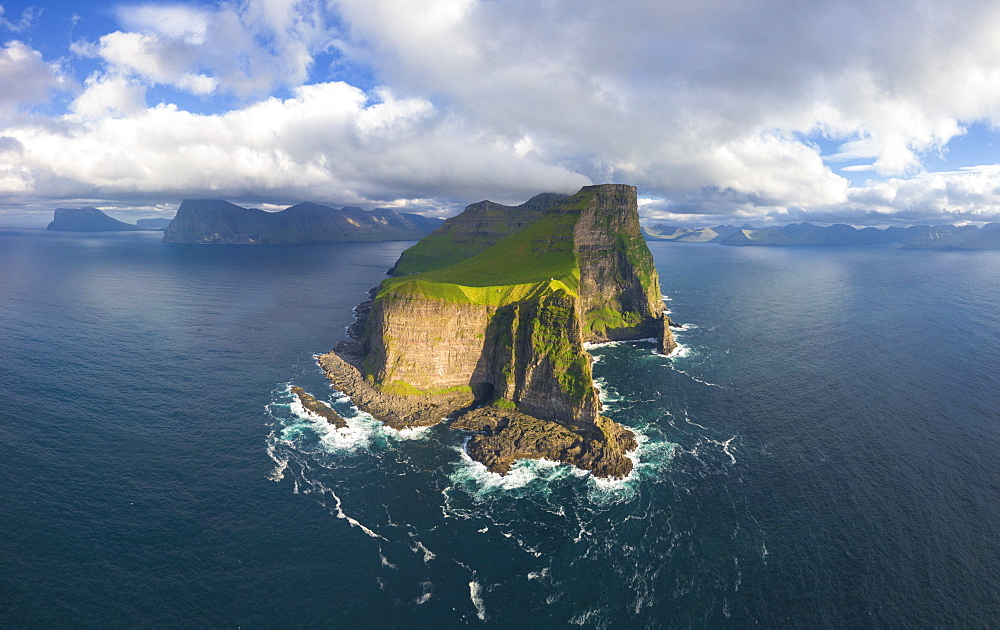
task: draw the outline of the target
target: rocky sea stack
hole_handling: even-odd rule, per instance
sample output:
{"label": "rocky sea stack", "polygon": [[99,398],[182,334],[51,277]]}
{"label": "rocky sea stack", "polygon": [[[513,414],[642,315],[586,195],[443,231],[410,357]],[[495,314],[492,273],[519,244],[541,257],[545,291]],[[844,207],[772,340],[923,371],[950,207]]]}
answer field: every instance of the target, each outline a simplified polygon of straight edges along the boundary
{"label": "rocky sea stack", "polygon": [[319,360],[335,387],[350,396],[357,406],[394,428],[429,425],[453,417],[453,427],[475,432],[467,446],[468,454],[496,472],[505,473],[517,458],[545,458],[573,464],[602,477],[619,478],[629,474],[633,463],[625,455],[637,445],[633,433],[600,414],[601,404],[592,379],[591,360],[584,343],[654,338],[664,353],[675,347],[663,306],[658,276],[639,226],[635,187],[623,185],[587,186],[571,197],[543,194],[516,208],[485,201],[471,205],[402,255],[392,277],[373,290],[372,301],[358,307],[359,320],[350,330],[356,341],[343,343]]}

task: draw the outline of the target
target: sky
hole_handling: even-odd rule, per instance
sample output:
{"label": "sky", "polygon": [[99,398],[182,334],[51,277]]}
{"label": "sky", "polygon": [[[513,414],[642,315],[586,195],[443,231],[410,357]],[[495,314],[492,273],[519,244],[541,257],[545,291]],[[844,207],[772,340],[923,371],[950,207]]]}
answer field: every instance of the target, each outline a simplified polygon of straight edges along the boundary
{"label": "sky", "polygon": [[301,201],[400,209],[445,217],[482,198],[515,205],[543,191],[571,193],[585,185],[611,182],[637,185],[643,221],[692,226],[726,223],[764,225],[804,221],[861,225],[962,224],[1000,220],[1000,4],[992,0],[698,0],[258,0],[134,3],[0,0],[0,226],[46,224],[56,207],[96,206],[121,219],[171,215],[184,198],[221,198],[244,205],[276,210]]}

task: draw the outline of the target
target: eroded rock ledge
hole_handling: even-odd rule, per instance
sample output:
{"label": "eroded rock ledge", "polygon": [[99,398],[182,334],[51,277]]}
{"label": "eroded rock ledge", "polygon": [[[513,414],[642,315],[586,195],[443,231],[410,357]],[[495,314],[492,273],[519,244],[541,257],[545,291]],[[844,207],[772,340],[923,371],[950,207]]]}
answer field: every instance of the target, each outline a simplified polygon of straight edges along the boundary
{"label": "eroded rock ledge", "polygon": [[[347,395],[357,407],[396,430],[412,427],[432,426],[463,409],[469,408],[474,402],[470,391],[455,391],[442,394],[400,396],[381,391],[365,380],[357,367],[338,355],[336,350],[317,357],[319,364],[336,389]],[[349,344],[341,344],[337,349],[347,357],[351,357]]]}
{"label": "eroded rock ledge", "polygon": [[305,409],[322,418],[339,429],[347,427],[346,421],[333,409],[326,403],[317,399],[300,387],[296,386],[292,386],[289,391],[297,397],[299,401]]}
{"label": "eroded rock ledge", "polygon": [[[546,459],[576,466],[602,478],[622,479],[631,472],[634,463],[626,455],[637,447],[634,432],[601,415],[595,422],[596,430],[584,431],[571,429],[559,423],[534,417],[515,410],[491,406],[473,407],[474,401],[471,392],[451,392],[443,394],[420,396],[398,396],[381,392],[366,381],[356,367],[333,351],[317,357],[318,362],[335,388],[347,395],[358,408],[394,429],[434,425],[448,418],[454,418],[450,428],[476,432],[469,441],[465,449],[471,458],[485,465],[492,473],[507,474],[517,459]],[[337,348],[347,356],[351,356],[351,344],[343,344]]]}
{"label": "eroded rock ledge", "polygon": [[471,410],[456,419],[452,427],[480,432],[469,440],[466,449],[471,458],[486,465],[491,472],[506,474],[516,459],[545,459],[571,464],[602,478],[623,478],[631,472],[633,464],[626,454],[638,446],[633,432],[606,417],[600,416],[595,423],[598,431],[575,431],[558,423],[533,417],[516,411],[489,406]]}

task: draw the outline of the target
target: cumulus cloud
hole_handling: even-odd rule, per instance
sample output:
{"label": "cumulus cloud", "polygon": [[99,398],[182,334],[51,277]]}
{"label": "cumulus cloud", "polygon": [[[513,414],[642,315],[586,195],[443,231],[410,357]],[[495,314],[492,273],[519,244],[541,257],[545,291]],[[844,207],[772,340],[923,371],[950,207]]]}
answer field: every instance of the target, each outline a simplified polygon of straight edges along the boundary
{"label": "cumulus cloud", "polygon": [[41,54],[24,43],[16,40],[7,41],[0,50],[0,92],[0,114],[10,113],[23,106],[46,101],[51,91],[68,87],[69,83],[56,64],[45,63]]}
{"label": "cumulus cloud", "polygon": [[123,5],[115,12],[124,29],[104,35],[95,42],[82,41],[74,44],[73,51],[82,56],[98,58],[107,64],[106,73],[137,79],[150,84],[162,84],[198,95],[222,92],[244,98],[265,96],[277,87],[295,87],[306,82],[314,55],[328,47],[333,33],[327,23],[325,5],[317,0],[246,0],[242,2],[224,2],[210,8],[177,4]]}
{"label": "cumulus cloud", "polygon": [[511,137],[526,133],[551,158],[593,178],[633,181],[657,196],[678,197],[702,189],[740,193],[754,203],[785,208],[847,200],[846,183],[821,162],[818,148],[796,136],[821,135],[841,143],[840,153],[830,159],[868,159],[878,176],[909,175],[922,171],[922,155],[940,149],[975,119],[997,123],[1000,100],[1000,4],[975,0],[933,4],[900,0],[878,3],[844,0],[749,2],[634,2],[627,11],[601,1],[534,3],[437,0],[417,6],[404,0],[370,3],[360,0],[337,0],[361,54],[399,89],[437,95],[482,124]]}
{"label": "cumulus cloud", "polygon": [[[219,115],[196,115],[170,105],[135,109],[130,84],[117,79],[90,86],[75,106],[91,116],[68,116],[58,125],[10,127],[4,132],[23,152],[0,154],[0,195],[31,193],[41,196],[161,196],[264,197],[293,200],[308,198],[341,203],[383,202],[406,198],[433,198],[462,201],[487,193],[499,199],[522,199],[541,190],[573,191],[590,181],[572,171],[518,155],[514,149],[439,111],[426,99],[397,97],[384,89],[372,100],[363,91],[339,81],[296,88],[293,99],[272,98]],[[118,117],[95,115],[113,109]]]}

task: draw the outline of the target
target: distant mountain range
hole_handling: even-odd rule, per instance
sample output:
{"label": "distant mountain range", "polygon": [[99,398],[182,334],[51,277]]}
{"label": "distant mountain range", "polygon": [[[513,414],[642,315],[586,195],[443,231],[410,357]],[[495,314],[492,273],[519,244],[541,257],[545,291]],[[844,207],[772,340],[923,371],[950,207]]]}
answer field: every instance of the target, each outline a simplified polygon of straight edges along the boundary
{"label": "distant mountain range", "polygon": [[843,224],[839,224],[823,227],[804,222],[778,227],[755,228],[747,224],[741,226],[721,225],[710,228],[691,228],[670,226],[658,224],[644,228],[646,238],[679,242],[710,243],[738,246],[850,245],[899,244],[902,249],[941,250],[961,250],[1000,249],[1000,223],[988,223],[981,228],[973,225],[961,226],[933,226],[921,225],[904,228],[892,227],[881,229],[870,227],[859,229]]}
{"label": "distant mountain range", "polygon": [[176,216],[167,229],[163,241],[171,243],[212,244],[282,244],[338,242],[370,242],[420,239],[441,225],[443,220],[383,208],[367,211],[356,207],[334,208],[313,203],[301,203],[279,212],[267,212],[257,209],[244,208],[222,200],[186,200],[180,205]]}
{"label": "distant mountain range", "polygon": [[173,220],[164,218],[139,219],[135,225],[120,221],[95,208],[56,209],[47,230],[85,232],[155,230],[165,231],[164,242],[203,244],[280,244],[342,242],[370,242],[420,239],[441,225],[443,220],[384,208],[367,211],[354,207],[338,209],[313,203],[300,203],[277,213],[245,208],[220,200],[185,200],[180,206]]}

